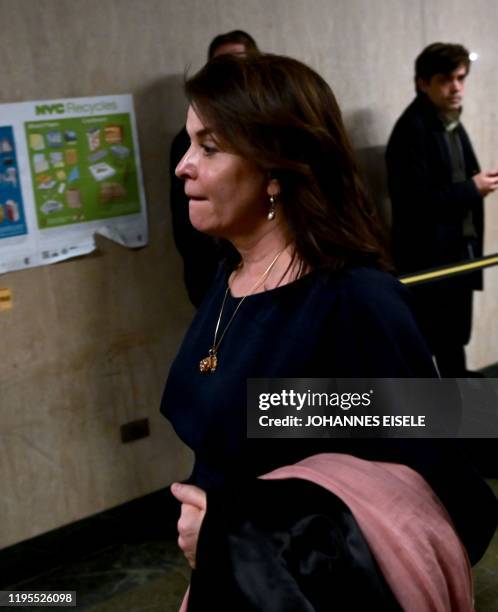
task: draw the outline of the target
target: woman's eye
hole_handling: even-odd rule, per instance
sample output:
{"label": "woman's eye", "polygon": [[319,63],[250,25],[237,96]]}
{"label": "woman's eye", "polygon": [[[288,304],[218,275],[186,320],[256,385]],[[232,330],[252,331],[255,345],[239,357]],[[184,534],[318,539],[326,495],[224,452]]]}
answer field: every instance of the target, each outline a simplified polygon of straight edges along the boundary
{"label": "woman's eye", "polygon": [[201,147],[206,155],[212,155],[218,151],[218,150],[215,146],[204,144],[202,144]]}

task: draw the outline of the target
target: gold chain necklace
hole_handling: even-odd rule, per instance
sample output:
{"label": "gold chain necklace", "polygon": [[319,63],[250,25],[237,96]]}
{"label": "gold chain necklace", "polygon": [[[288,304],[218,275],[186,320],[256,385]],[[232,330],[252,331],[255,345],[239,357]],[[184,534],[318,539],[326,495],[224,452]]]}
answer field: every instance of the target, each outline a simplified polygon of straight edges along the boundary
{"label": "gold chain necklace", "polygon": [[243,296],[238,303],[234,311],[226,325],[218,341],[217,339],[219,328],[224,308],[230,288],[228,284],[215,328],[213,343],[209,351],[208,356],[202,359],[199,364],[200,373],[215,373],[218,363],[218,349],[228,329],[245,299],[255,291],[266,279],[279,258],[286,248],[279,252],[247,295]]}

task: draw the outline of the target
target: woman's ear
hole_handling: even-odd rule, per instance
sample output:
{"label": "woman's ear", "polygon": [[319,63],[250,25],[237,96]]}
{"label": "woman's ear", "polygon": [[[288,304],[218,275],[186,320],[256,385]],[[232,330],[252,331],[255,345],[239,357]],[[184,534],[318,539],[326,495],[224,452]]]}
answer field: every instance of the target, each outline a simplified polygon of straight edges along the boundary
{"label": "woman's ear", "polygon": [[275,198],[279,196],[281,192],[280,184],[277,178],[269,178],[267,189],[267,194],[271,197],[275,197]]}

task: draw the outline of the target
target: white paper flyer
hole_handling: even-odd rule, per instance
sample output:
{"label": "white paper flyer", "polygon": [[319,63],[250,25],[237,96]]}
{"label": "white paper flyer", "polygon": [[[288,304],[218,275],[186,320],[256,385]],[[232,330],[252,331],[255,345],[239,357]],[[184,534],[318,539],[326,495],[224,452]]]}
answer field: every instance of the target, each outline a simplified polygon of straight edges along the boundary
{"label": "white paper flyer", "polygon": [[126,95],[0,104],[0,273],[47,264],[90,252],[95,249],[94,235],[100,234],[127,247],[138,247],[146,244],[148,237],[146,207],[132,95]]}

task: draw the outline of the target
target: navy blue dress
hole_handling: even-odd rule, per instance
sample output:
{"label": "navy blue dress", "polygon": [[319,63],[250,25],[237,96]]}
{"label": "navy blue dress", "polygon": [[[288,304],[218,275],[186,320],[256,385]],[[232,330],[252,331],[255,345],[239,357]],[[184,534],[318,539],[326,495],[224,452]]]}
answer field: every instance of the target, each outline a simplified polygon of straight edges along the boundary
{"label": "navy blue dress", "polygon": [[[403,463],[419,472],[438,495],[450,514],[474,564],[482,555],[496,527],[496,500],[486,484],[466,461],[453,440],[353,439],[246,439],[246,379],[251,378],[333,377],[348,378],[432,377],[436,375],[430,354],[413,318],[408,290],[389,274],[367,267],[350,267],[334,273],[315,271],[292,283],[247,297],[232,322],[218,350],[218,369],[212,374],[199,373],[199,361],[208,354],[227,284],[228,272],[220,266],[215,282],[192,322],[170,371],[161,406],[162,413],[170,420],[178,435],[195,452],[195,464],[189,482],[207,490],[214,489],[255,477],[273,469],[321,452],[349,453],[365,459]],[[228,295],[220,327],[222,332],[239,300]]]}

